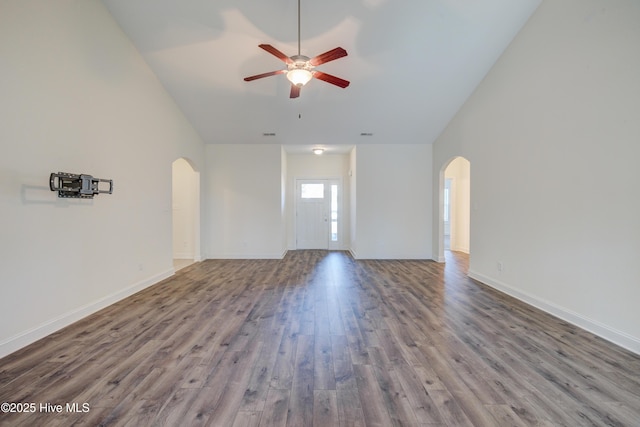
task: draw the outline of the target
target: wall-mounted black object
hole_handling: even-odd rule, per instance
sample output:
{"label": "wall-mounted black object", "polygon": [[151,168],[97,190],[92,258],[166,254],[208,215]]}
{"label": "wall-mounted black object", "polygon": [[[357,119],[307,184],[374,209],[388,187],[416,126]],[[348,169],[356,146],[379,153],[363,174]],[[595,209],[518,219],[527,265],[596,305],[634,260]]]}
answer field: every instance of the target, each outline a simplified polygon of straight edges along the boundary
{"label": "wall-mounted black object", "polygon": [[[94,178],[93,176],[85,174],[75,174],[60,172],[50,174],[50,187],[51,191],[58,191],[58,198],[92,198],[97,194],[104,193],[111,194],[113,190],[113,181],[111,180]],[[108,184],[108,189],[101,188],[100,182]]]}

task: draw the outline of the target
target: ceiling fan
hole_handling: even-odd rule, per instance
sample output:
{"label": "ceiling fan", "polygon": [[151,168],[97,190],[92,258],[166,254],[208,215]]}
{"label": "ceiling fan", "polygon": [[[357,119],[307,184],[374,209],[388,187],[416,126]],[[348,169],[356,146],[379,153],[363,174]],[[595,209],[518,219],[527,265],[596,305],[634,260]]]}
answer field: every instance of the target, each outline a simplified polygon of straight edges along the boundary
{"label": "ceiling fan", "polygon": [[301,88],[313,78],[319,79],[342,88],[349,86],[350,82],[335,76],[316,70],[315,67],[328,62],[347,56],[346,50],[340,47],[335,48],[312,58],[300,54],[300,0],[298,0],[298,54],[293,56],[289,57],[274,47],[268,44],[260,44],[259,47],[270,53],[287,64],[287,69],[278,70],[251,76],[244,78],[245,81],[251,81],[262,78],[280,74],[286,74],[287,78],[291,83],[290,99],[299,97]]}

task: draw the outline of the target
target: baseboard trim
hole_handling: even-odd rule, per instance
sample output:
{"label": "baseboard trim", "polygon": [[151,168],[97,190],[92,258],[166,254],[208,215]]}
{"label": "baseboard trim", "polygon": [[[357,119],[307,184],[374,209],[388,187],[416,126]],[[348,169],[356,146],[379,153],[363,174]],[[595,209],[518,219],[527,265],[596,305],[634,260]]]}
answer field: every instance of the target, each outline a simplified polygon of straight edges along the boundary
{"label": "baseboard trim", "polygon": [[193,253],[183,252],[177,252],[179,253],[174,253],[173,256],[174,259],[195,259],[195,257]]}
{"label": "baseboard trim", "polygon": [[[432,255],[400,254],[391,255],[371,254],[366,254],[363,256],[358,257],[354,255],[354,259],[365,260],[418,260],[426,260],[433,261]],[[352,254],[353,256],[353,251],[350,251]]]}
{"label": "baseboard trim", "polygon": [[640,339],[591,319],[557,305],[516,289],[504,283],[469,269],[468,276],[499,291],[511,296],[556,317],[581,328],[630,351],[640,355]]}
{"label": "baseboard trim", "polygon": [[206,259],[238,259],[242,260],[259,259],[282,259],[287,251],[285,251],[278,253],[263,254],[257,253],[237,253],[211,254],[207,254]]}
{"label": "baseboard trim", "polygon": [[[367,254],[363,256],[358,255],[354,249],[350,248],[344,250],[349,252],[354,259],[361,260],[425,260],[434,261],[434,258],[432,254],[397,254],[390,256],[391,255],[371,254]],[[443,258],[441,262],[444,262],[444,258]]]}
{"label": "baseboard trim", "polygon": [[126,288],[88,304],[63,314],[29,330],[23,332],[0,343],[0,357],[4,357],[75,322],[138,292],[167,278],[175,274],[174,267],[136,283]]}
{"label": "baseboard trim", "polygon": [[470,252],[469,248],[468,247],[458,246],[453,246],[449,249],[452,251],[463,252],[461,253],[469,254]]}

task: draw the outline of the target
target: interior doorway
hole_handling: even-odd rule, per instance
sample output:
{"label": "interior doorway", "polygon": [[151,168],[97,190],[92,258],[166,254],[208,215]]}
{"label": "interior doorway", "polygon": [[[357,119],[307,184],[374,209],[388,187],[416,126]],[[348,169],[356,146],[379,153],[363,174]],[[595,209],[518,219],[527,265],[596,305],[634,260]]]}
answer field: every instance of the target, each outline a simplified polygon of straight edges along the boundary
{"label": "interior doorway", "polygon": [[172,246],[174,270],[179,270],[201,259],[200,246],[200,175],[188,160],[180,158],[173,162],[172,167],[172,215],[173,241]]}
{"label": "interior doorway", "polygon": [[443,197],[444,209],[443,213],[444,229],[444,241],[443,239],[444,250],[450,250],[451,234],[451,192],[452,178],[445,178],[445,183]]}
{"label": "interior doorway", "polygon": [[462,157],[456,157],[446,164],[441,172],[441,184],[440,188],[442,204],[440,211],[440,220],[439,259],[442,263],[445,259],[445,250],[448,250],[470,254],[471,197],[470,162]]}
{"label": "interior doorway", "polygon": [[296,249],[335,249],[339,247],[339,243],[342,237],[341,228],[340,208],[342,195],[340,181],[328,179],[296,179],[296,202],[295,211]]}

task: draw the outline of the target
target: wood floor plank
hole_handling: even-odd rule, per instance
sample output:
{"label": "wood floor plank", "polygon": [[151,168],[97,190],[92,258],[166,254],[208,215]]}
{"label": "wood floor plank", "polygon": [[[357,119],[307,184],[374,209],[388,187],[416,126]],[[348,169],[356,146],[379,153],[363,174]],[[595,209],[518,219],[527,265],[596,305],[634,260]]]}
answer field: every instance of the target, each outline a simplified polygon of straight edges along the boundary
{"label": "wood floor plank", "polygon": [[333,358],[333,362],[336,388],[337,390],[346,389],[356,389],[357,385],[355,381],[355,377],[353,369],[353,365],[350,354],[348,342],[346,336],[342,335],[331,335],[331,351]]}
{"label": "wood floor plank", "polygon": [[245,391],[241,407],[241,411],[263,411],[265,406],[270,383],[278,354],[278,350],[284,333],[284,327],[280,325],[272,324],[271,329],[262,331],[259,338],[264,342],[261,353],[252,369],[251,375]]}
{"label": "wood floor plank", "polygon": [[257,411],[239,411],[235,419],[232,427],[258,427],[262,416],[262,412]]}
{"label": "wood floor plank", "polygon": [[370,358],[363,338],[354,315],[350,307],[345,307],[343,312],[343,319],[345,323],[345,330],[349,348],[351,360],[352,360],[354,364],[370,364]]}
{"label": "wood floor plank", "polygon": [[289,324],[284,331],[278,349],[278,353],[276,357],[270,381],[270,388],[277,389],[290,390],[292,386],[294,374],[298,335],[290,330]]}
{"label": "wood floor plank", "polygon": [[386,357],[390,364],[395,365],[408,363],[405,359],[402,349],[402,344],[398,341],[398,337],[389,330],[387,329],[381,329],[376,331],[380,345],[380,346],[384,351]]}
{"label": "wood floor plank", "polygon": [[362,409],[367,426],[380,427],[393,425],[388,411],[386,402],[382,391],[378,384],[373,367],[370,365],[354,365],[357,385]]}
{"label": "wood floor plank", "polygon": [[315,336],[314,349],[314,390],[336,390],[336,385],[335,374],[331,338],[328,334],[319,334]]}
{"label": "wood floor plank", "polygon": [[312,425],[319,426],[339,426],[339,418],[337,400],[337,395],[335,390],[330,390],[322,389],[314,391],[313,410],[313,420]]}
{"label": "wood floor plank", "polygon": [[442,416],[447,426],[473,427],[474,425],[469,419],[454,397],[446,390],[436,390],[431,392],[431,395],[438,411]]}
{"label": "wood floor plank", "polygon": [[[241,406],[245,392],[249,383],[252,370],[260,354],[264,344],[262,341],[254,340],[241,352],[233,352],[228,360],[229,363],[224,370],[220,370],[222,375],[213,376],[210,383],[217,382],[226,382],[224,389],[209,416],[208,425],[232,425],[236,414]],[[194,405],[190,410],[197,412],[201,412],[201,407]],[[205,408],[211,408],[211,401],[206,401]],[[226,371],[226,375],[224,379],[222,378]],[[186,417],[187,423],[190,418]]]}
{"label": "wood floor plank", "polygon": [[528,424],[523,421],[513,410],[512,408],[507,405],[495,405],[484,405],[488,412],[492,414],[493,418],[497,420],[497,425],[505,425],[516,427],[526,427]]}
{"label": "wood floor plank", "polygon": [[282,427],[286,426],[290,395],[290,390],[273,389],[269,389],[267,396],[265,405],[259,425],[263,427]]}
{"label": "wood floor plank", "polygon": [[366,425],[359,394],[357,388],[345,388],[336,391],[338,412],[339,424],[340,427],[365,427]]}
{"label": "wood floor plank", "polygon": [[421,380],[415,371],[413,366],[407,365],[400,365],[393,367],[402,387],[405,392],[417,419],[420,423],[436,425],[444,422],[428,390],[423,385]]}
{"label": "wood floor plank", "polygon": [[297,343],[295,367],[289,402],[289,409],[286,426],[303,426],[312,425],[313,416],[314,388],[314,337],[309,335],[300,335]]}
{"label": "wood floor plank", "polygon": [[90,412],[36,413],[0,413],[0,426],[136,425],[233,426],[430,426],[633,426],[640,420],[640,357],[467,277],[468,256],[447,251],[445,264],[419,260],[355,260],[345,251],[291,251],[281,260],[207,260],[182,269],[176,275],[100,311],[0,360],[0,399],[4,402],[69,403],[89,404]]}
{"label": "wood floor plank", "polygon": [[200,388],[178,388],[164,404],[156,416],[156,423],[161,421],[166,425],[180,425],[185,418],[189,409],[200,393]]}
{"label": "wood floor plank", "polygon": [[373,369],[388,411],[394,425],[417,425],[417,419],[406,393],[401,383],[398,379],[395,372],[396,366],[390,369],[382,366],[375,366],[374,364]]}
{"label": "wood floor plank", "polygon": [[332,280],[327,287],[327,315],[329,323],[329,333],[332,335],[344,335],[345,333],[339,302],[341,298],[346,297],[348,298],[348,290],[343,289],[343,284],[336,284],[335,280]]}

